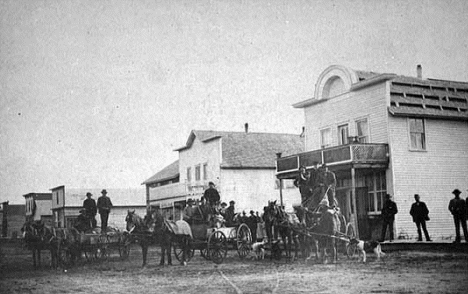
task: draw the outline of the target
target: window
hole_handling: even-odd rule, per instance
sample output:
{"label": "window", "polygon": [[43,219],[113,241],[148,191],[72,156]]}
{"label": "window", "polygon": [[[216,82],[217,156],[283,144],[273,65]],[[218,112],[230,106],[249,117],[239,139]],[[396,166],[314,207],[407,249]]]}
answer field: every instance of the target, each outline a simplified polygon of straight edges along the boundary
{"label": "window", "polygon": [[349,138],[349,131],[348,124],[344,124],[346,125],[342,125],[338,126],[338,144],[340,145],[344,145],[349,143],[348,136]]}
{"label": "window", "polygon": [[188,167],[187,170],[187,182],[188,182],[190,183],[192,179],[191,174],[191,167]]}
{"label": "window", "polygon": [[409,121],[410,143],[410,148],[414,150],[426,150],[425,135],[425,129],[424,120],[422,119],[416,119],[410,118]]}
{"label": "window", "polygon": [[385,170],[380,172],[376,172],[366,176],[366,185],[368,189],[368,199],[366,208],[369,214],[376,214],[380,212],[382,208],[384,202],[384,198],[386,194],[386,181]]}
{"label": "window", "polygon": [[203,165],[203,179],[206,180],[208,179],[208,164],[206,163],[204,164]]}
{"label": "window", "polygon": [[198,164],[195,168],[195,181],[200,181],[201,177],[201,166],[199,165]]}
{"label": "window", "polygon": [[331,128],[327,128],[325,129],[320,130],[321,146],[321,148],[331,147]]}
{"label": "window", "polygon": [[356,131],[359,143],[369,143],[369,137],[368,122],[366,117],[365,119],[361,119],[356,121]]}

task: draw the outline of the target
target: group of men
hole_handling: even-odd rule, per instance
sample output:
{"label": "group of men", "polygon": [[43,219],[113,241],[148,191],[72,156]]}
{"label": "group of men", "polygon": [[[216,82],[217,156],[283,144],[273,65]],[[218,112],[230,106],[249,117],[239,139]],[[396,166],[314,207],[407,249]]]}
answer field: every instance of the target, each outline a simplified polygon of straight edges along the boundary
{"label": "group of men", "polygon": [[335,195],[336,179],[335,174],[329,170],[325,164],[320,166],[316,162],[313,167],[308,171],[304,165],[299,168],[299,176],[294,180],[294,185],[299,188],[301,196],[301,205],[310,209],[314,209],[321,205],[338,208],[338,202]]}
{"label": "group of men", "polygon": [[86,193],[86,198],[83,203],[83,208],[80,212],[75,227],[80,231],[87,231],[96,228],[97,224],[96,217],[97,212],[99,212],[101,221],[101,231],[104,232],[107,230],[108,224],[108,220],[111,209],[113,206],[112,202],[107,195],[107,192],[104,188],[101,192],[102,196],[99,197],[97,202],[92,198],[93,194],[89,192]]}
{"label": "group of men", "polygon": [[[451,192],[456,196],[450,200],[448,208],[452,215],[454,220],[456,236],[454,242],[459,244],[461,241],[460,226],[462,228],[466,243],[468,240],[467,220],[468,216],[468,197],[466,201],[460,197],[461,192],[459,189],[455,189]],[[422,235],[423,231],[426,241],[432,241],[427,230],[426,222],[430,220],[429,214],[429,210],[424,202],[420,201],[420,195],[415,193],[414,197],[415,201],[411,206],[410,213],[417,228],[418,237],[418,241],[422,241]],[[388,193],[382,209],[382,216],[383,224],[381,238],[381,242],[385,241],[386,230],[388,226],[390,233],[390,241],[394,240],[393,225],[395,216],[398,212],[397,206],[395,202],[391,200],[391,197]]]}

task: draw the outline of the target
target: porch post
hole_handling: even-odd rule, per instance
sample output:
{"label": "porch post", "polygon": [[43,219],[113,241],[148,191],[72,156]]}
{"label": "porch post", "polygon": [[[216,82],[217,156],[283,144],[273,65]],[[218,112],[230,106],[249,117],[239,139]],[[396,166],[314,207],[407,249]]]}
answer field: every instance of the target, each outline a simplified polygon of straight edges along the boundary
{"label": "porch post", "polygon": [[351,190],[351,194],[352,198],[351,200],[353,204],[354,210],[353,215],[354,223],[354,227],[356,234],[356,238],[359,238],[358,218],[358,215],[357,210],[358,212],[356,197],[356,186],[355,169],[353,165],[351,168],[351,182],[352,180],[351,186],[352,184]]}
{"label": "porch post", "polygon": [[[283,181],[280,177],[279,181],[279,185],[280,199],[280,204],[282,208],[284,207],[283,204],[283,195],[282,191]],[[277,155],[277,159],[281,158],[282,153],[280,152],[275,154]],[[278,170],[277,166],[276,169],[277,170]]]}

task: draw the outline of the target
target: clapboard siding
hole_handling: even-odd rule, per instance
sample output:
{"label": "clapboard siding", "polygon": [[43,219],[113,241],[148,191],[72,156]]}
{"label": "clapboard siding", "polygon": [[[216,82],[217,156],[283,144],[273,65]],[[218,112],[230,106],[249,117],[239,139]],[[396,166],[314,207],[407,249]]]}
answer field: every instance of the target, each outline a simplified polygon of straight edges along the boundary
{"label": "clapboard siding", "polygon": [[375,143],[387,143],[388,135],[387,136],[386,84],[383,83],[354,92],[349,92],[331,99],[325,102],[313,105],[305,108],[306,136],[306,151],[320,149],[320,130],[327,127],[331,127],[332,131],[332,146],[338,145],[338,136],[337,129],[339,125],[348,123],[350,136],[354,136],[358,133],[356,131],[355,120],[367,117],[369,125],[370,138],[370,142]]}
{"label": "clapboard siding", "polygon": [[[268,170],[234,169],[221,169],[221,181],[223,184],[223,190],[222,201],[228,202],[233,199],[236,203],[236,210],[241,213],[244,209],[247,213],[251,210],[263,212],[263,207],[267,205],[268,201],[272,201],[276,200],[280,203],[280,192],[276,185],[275,169]],[[287,210],[292,212],[292,205],[300,203],[300,194],[297,188],[285,188],[283,191],[283,200]]]}
{"label": "clapboard siding", "polygon": [[395,199],[401,210],[396,219],[397,233],[403,235],[407,234],[414,239],[417,235],[415,226],[409,214],[410,207],[414,200],[414,194],[421,194],[421,201],[425,201],[430,211],[431,220],[428,224],[429,233],[436,238],[449,238],[454,236],[453,221],[447,208],[449,200],[454,196],[450,193],[455,187],[465,192],[468,185],[468,155],[467,151],[468,143],[468,126],[466,122],[426,119],[426,133],[427,151],[409,151],[409,134],[407,118],[398,118],[389,116],[391,165],[393,177],[393,191]]}

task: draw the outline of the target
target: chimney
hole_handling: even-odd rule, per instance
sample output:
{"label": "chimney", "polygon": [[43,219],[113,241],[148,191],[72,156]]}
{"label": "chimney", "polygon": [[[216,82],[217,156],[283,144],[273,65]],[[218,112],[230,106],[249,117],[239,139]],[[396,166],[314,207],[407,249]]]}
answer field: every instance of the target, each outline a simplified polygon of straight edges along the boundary
{"label": "chimney", "polygon": [[422,67],[419,63],[417,66],[417,78],[422,79]]}
{"label": "chimney", "polygon": [[249,127],[248,123],[245,123],[244,127],[245,125],[245,133],[248,133],[248,129]]}

